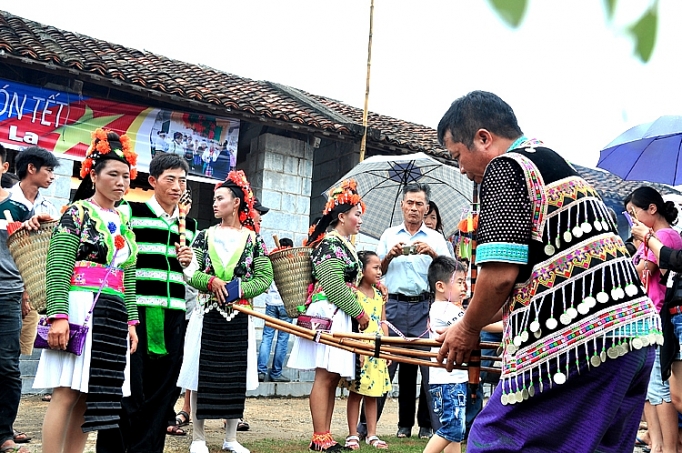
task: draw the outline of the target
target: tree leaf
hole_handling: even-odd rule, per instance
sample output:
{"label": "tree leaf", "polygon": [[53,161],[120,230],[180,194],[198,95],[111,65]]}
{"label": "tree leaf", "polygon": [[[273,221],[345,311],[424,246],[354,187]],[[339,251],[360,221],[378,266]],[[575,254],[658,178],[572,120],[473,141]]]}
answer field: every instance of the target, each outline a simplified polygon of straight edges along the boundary
{"label": "tree leaf", "polygon": [[616,5],[616,0],[604,0],[605,5],[608,19],[611,20],[613,17]]}
{"label": "tree leaf", "polygon": [[504,22],[516,29],[520,24],[525,14],[527,6],[527,0],[489,0],[491,6]]}
{"label": "tree leaf", "polygon": [[656,40],[658,19],[655,5],[648,9],[646,13],[633,25],[629,27],[629,32],[633,34],[636,42],[635,53],[643,62],[648,62],[652,55]]}

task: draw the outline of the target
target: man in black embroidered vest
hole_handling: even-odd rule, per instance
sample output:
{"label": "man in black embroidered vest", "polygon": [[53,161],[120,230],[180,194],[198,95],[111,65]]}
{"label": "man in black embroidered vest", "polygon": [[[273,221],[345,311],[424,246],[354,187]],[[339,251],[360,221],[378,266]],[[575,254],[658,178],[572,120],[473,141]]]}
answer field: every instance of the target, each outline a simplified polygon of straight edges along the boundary
{"label": "man in black embroidered vest", "polygon": [[[154,189],[154,195],[147,203],[127,202],[118,209],[130,211],[131,224],[139,246],[136,291],[140,321],[138,350],[130,358],[131,396],[123,400],[124,413],[119,430],[99,431],[97,446],[97,452],[163,453],[166,431],[178,429],[168,419],[179,392],[176,384],[182,362],[185,331],[185,286],[182,269],[196,265],[190,246],[179,246],[178,217],[178,204],[180,197],[186,190],[186,178],[189,168],[182,155],[159,153],[150,161],[149,182]],[[186,222],[187,245],[191,243],[196,232],[196,221],[188,218]]]}
{"label": "man in black embroidered vest", "polygon": [[563,158],[537,140],[524,137],[510,106],[492,93],[475,91],[455,101],[437,126],[439,139],[459,166],[461,172],[482,185],[476,263],[480,268],[476,290],[464,317],[444,332],[438,360],[447,359],[446,368],[468,362],[471,350],[477,349],[481,327],[499,319],[500,308],[504,319],[502,376],[488,403],[475,420],[468,438],[467,452],[566,451],[632,452],[654,356],[654,345],[662,343],[659,316],[644,290],[622,240],[599,195]]}

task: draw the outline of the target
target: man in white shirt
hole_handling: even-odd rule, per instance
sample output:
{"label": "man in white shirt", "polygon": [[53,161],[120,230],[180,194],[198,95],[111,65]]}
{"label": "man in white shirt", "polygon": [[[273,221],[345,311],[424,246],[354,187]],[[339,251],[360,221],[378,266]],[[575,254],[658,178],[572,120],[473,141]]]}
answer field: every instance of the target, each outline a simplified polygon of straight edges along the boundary
{"label": "man in white shirt", "polygon": [[[376,251],[382,262],[382,270],[389,296],[386,306],[386,319],[408,337],[427,336],[427,323],[430,305],[429,294],[428,269],[434,257],[441,255],[451,256],[442,234],[425,226],[423,220],[429,207],[430,189],[428,185],[411,183],[404,187],[401,205],[404,220],[403,224],[389,228],[382,234]],[[430,396],[428,390],[428,367],[394,363],[389,368],[389,374],[392,381],[398,368],[400,386],[399,403],[398,437],[410,437],[415,415],[417,369],[421,370],[422,382],[419,409],[416,416],[420,427],[419,438],[429,438],[439,423],[437,417],[432,416]],[[379,401],[379,416],[383,407],[383,399]],[[358,426],[359,433],[365,433],[365,426]],[[389,335],[396,336],[395,332],[389,330]]]}
{"label": "man in white shirt", "polygon": [[[9,189],[11,199],[24,205],[31,211],[33,215],[46,214],[55,221],[61,217],[59,210],[41,194],[40,189],[47,189],[55,181],[54,169],[60,165],[56,155],[40,147],[32,146],[18,153],[15,164],[15,172],[20,181]],[[28,295],[24,292],[22,303],[22,309],[23,321],[20,342],[21,353],[25,355],[31,355],[33,350],[39,316],[37,312],[30,307]]]}

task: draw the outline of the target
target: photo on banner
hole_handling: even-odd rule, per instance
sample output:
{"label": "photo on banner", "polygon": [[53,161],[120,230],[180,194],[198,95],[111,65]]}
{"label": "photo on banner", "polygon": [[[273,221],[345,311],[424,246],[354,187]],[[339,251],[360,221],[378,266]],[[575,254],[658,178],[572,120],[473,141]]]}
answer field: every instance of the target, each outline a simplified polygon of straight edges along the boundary
{"label": "photo on banner", "polygon": [[150,159],[158,152],[169,152],[182,155],[189,164],[191,176],[216,180],[224,180],[228,172],[236,166],[240,120],[201,114],[173,111],[90,97],[59,90],[43,88],[0,79],[0,143],[9,148],[20,150],[29,146],[39,146],[53,152],[61,157],[82,161],[91,142],[91,133],[101,126],[129,137],[138,156],[138,171],[148,172]]}

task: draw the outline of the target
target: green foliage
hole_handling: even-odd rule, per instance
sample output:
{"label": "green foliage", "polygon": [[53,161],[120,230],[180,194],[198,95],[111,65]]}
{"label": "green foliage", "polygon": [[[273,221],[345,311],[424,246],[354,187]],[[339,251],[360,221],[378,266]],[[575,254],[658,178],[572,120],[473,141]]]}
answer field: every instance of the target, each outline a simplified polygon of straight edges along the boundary
{"label": "green foliage", "polygon": [[615,9],[617,0],[604,0],[607,14],[607,18],[610,20],[613,19]]}
{"label": "green foliage", "polygon": [[527,0],[489,0],[492,7],[504,22],[511,27],[516,28],[519,26],[525,14],[527,7]]}
{"label": "green foliage", "polygon": [[[655,0],[646,12],[632,25],[628,29],[635,39],[635,53],[639,59],[645,63],[649,61],[653,53],[656,41],[658,22],[658,11],[659,1]],[[489,0],[491,7],[506,24],[514,28],[518,28],[525,14],[527,6],[527,0]],[[604,0],[607,18],[611,22],[614,16],[617,0]]]}
{"label": "green foliage", "polygon": [[635,53],[643,62],[648,62],[652,55],[656,40],[658,20],[657,9],[657,2],[646,11],[646,12],[635,24],[629,27],[629,31],[633,34],[636,42]]}

